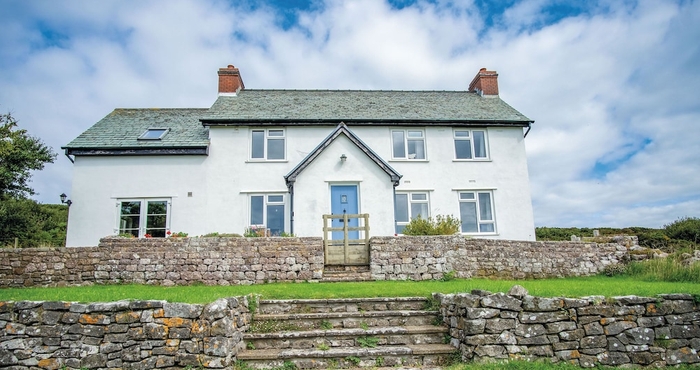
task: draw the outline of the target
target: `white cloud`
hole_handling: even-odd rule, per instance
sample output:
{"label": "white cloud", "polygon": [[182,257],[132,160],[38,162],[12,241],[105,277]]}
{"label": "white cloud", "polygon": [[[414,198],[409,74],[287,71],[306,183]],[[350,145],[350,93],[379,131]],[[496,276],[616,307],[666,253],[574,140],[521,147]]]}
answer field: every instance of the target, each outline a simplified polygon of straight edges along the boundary
{"label": "white cloud", "polygon": [[[4,25],[0,41],[0,109],[12,111],[24,127],[57,150],[116,107],[207,107],[216,96],[216,69],[233,63],[240,68],[247,88],[437,89],[464,90],[480,66],[498,70],[501,95],[507,102],[536,121],[527,142],[536,224],[545,226],[659,226],[696,211],[700,196],[700,146],[696,142],[700,134],[700,107],[694,89],[700,85],[700,28],[700,5],[696,2],[600,2],[581,14],[547,24],[543,10],[557,1],[518,1],[501,16],[495,28],[485,29],[484,17],[472,2],[421,2],[398,10],[379,0],[334,1],[298,13],[299,23],[285,30],[280,27],[279,16],[269,5],[253,10],[236,2],[183,0],[163,2],[3,2],[0,6],[0,20]],[[71,163],[64,156],[34,177],[41,202],[57,202],[57,194],[69,191]],[[611,172],[593,174],[596,162],[608,165]]]}

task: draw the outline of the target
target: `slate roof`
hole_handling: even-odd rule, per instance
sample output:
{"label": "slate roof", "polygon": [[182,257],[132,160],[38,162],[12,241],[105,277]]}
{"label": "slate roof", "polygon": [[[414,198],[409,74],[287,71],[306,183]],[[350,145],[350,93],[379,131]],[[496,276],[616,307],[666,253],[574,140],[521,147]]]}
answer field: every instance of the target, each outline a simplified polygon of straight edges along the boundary
{"label": "slate roof", "polygon": [[243,89],[235,96],[219,96],[209,111],[202,116],[202,124],[207,125],[259,123],[309,124],[336,124],[341,121],[351,124],[370,124],[374,123],[435,125],[452,124],[498,124],[526,126],[534,122],[497,97],[483,97],[474,92],[462,91],[423,91],[339,90],[265,90]]}
{"label": "slate roof", "polygon": [[[209,143],[208,128],[203,127],[199,119],[207,112],[207,108],[167,109],[150,108],[152,109],[116,109],[62,148],[66,150],[66,154],[85,155],[131,154],[206,154]],[[159,140],[140,140],[138,139],[148,128],[167,128],[170,130]]]}

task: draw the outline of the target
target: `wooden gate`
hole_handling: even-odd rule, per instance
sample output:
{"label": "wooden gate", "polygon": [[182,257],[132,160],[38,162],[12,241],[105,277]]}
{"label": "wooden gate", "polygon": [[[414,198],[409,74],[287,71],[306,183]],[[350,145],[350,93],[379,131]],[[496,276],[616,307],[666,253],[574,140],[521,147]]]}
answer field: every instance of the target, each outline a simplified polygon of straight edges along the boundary
{"label": "wooden gate", "polygon": [[[369,214],[348,214],[344,213],[335,215],[323,215],[323,234],[325,261],[326,265],[369,265]],[[335,240],[328,236],[334,232],[342,232],[343,238]],[[358,226],[354,227],[350,226],[349,219],[358,219]],[[333,227],[333,220],[341,220],[342,227]],[[348,236],[354,234],[353,231],[359,231],[358,239],[350,239]]]}

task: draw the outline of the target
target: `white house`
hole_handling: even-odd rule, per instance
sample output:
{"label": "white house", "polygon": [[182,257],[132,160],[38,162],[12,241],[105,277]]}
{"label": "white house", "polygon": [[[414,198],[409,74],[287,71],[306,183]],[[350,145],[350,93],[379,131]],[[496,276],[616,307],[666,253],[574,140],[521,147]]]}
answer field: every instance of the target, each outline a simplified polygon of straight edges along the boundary
{"label": "white house", "polygon": [[453,215],[461,220],[461,233],[475,237],[534,241],[535,236],[524,141],[532,121],[498,98],[497,72],[481,69],[465,91],[246,90],[237,67],[219,69],[219,97],[210,109],[116,109],[64,147],[66,154],[75,161],[68,228],[67,246],[93,246],[103,236],[124,233],[162,237],[170,232],[187,232],[191,236],[214,232],[241,233],[250,225],[264,225],[274,236],[283,232],[303,236],[322,236],[322,214],[368,213],[372,235],[398,235],[411,218]]}

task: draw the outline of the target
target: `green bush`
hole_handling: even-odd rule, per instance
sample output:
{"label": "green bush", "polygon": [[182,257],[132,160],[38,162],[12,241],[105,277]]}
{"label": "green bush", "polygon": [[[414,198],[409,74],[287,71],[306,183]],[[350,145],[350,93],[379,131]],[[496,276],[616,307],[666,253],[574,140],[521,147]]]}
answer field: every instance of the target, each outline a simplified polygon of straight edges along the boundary
{"label": "green bush", "polygon": [[677,239],[690,241],[696,243],[700,240],[700,218],[684,217],[670,224],[664,226],[664,230],[667,236],[672,239]]}
{"label": "green bush", "polygon": [[441,215],[437,215],[435,219],[432,218],[424,219],[420,216],[411,220],[406,226],[403,231],[403,235],[452,235],[459,232],[461,224],[459,220],[450,215],[445,216]]}

